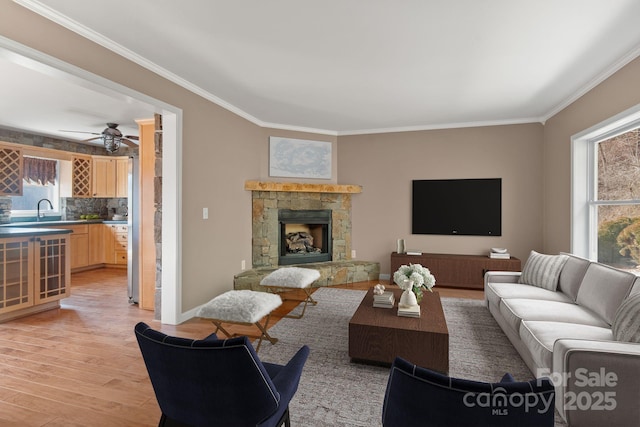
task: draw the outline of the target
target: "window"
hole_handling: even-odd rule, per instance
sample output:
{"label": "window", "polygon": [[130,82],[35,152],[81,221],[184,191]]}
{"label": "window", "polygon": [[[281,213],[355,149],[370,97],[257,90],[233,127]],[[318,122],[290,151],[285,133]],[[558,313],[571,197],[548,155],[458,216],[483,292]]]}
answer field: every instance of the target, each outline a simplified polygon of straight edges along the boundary
{"label": "window", "polygon": [[640,262],[640,105],[608,121],[572,138],[572,246],[571,251],[581,256],[623,269],[634,269]]}
{"label": "window", "polygon": [[[44,202],[41,205],[42,211],[48,216],[56,216],[60,215],[59,201],[60,195],[60,161],[52,159],[45,159],[28,156],[24,156],[26,174],[28,159],[36,159],[45,160],[51,162],[55,165],[55,174],[46,179],[29,179],[25,178],[23,181],[23,196],[12,196],[12,208],[11,213],[12,217],[27,217],[36,216],[38,200],[47,199],[53,204],[53,210],[51,210],[49,205]],[[41,172],[44,177],[48,173]]]}

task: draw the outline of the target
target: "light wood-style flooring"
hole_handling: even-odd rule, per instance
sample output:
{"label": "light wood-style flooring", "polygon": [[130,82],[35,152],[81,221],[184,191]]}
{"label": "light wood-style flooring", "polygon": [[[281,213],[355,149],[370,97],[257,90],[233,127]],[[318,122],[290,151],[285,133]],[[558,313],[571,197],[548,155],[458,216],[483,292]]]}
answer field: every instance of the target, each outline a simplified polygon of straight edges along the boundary
{"label": "light wood-style flooring", "polygon": [[[153,319],[153,313],[128,304],[126,292],[126,271],[115,269],[100,269],[72,275],[72,296],[62,301],[62,308],[0,324],[0,426],[83,426],[157,426],[160,414],[133,332],[134,324],[143,321],[168,334],[201,339],[213,331],[213,325],[208,321],[194,319],[177,326],[163,325]],[[483,298],[482,291],[472,291],[437,288],[442,296],[469,298]],[[275,323],[295,306],[296,302],[285,302],[272,316],[271,324]],[[367,289],[379,282],[362,282],[339,286],[354,289]],[[254,331],[250,328],[230,326],[230,332],[253,335]]]}

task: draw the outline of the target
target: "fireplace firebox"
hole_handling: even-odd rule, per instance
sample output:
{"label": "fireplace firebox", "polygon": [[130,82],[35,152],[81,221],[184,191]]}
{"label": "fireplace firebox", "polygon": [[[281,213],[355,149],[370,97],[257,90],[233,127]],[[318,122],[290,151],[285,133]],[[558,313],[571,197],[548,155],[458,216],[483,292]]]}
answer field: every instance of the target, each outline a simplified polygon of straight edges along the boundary
{"label": "fireplace firebox", "polygon": [[279,231],[279,265],[288,265],[332,261],[331,225],[332,210],[299,210],[281,209],[278,211]]}

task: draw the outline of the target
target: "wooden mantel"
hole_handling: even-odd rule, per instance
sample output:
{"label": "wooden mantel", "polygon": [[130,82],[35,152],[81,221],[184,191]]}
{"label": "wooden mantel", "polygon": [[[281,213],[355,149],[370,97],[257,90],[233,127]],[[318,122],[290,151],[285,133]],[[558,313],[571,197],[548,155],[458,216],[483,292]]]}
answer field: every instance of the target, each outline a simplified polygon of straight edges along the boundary
{"label": "wooden mantel", "polygon": [[329,193],[339,193],[348,194],[361,193],[363,188],[359,185],[318,184],[285,182],[252,181],[245,181],[245,190],[256,191],[268,191],[291,192],[306,192]]}

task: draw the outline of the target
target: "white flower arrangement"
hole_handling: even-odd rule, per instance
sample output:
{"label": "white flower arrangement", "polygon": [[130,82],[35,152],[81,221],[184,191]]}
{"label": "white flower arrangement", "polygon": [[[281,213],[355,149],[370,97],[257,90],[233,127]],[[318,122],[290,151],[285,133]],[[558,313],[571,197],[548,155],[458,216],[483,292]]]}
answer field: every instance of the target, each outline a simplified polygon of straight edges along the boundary
{"label": "white flower arrangement", "polygon": [[422,293],[423,289],[432,292],[432,289],[436,282],[435,278],[429,269],[419,264],[411,264],[409,265],[401,265],[397,271],[393,275],[393,280],[399,287],[403,288],[405,280],[413,281],[413,290],[417,295]]}

